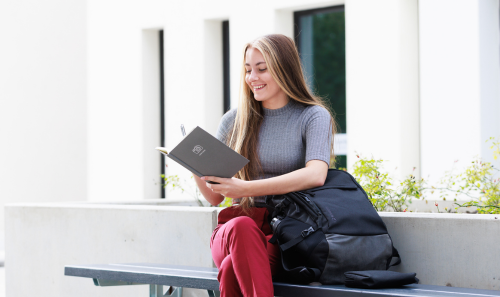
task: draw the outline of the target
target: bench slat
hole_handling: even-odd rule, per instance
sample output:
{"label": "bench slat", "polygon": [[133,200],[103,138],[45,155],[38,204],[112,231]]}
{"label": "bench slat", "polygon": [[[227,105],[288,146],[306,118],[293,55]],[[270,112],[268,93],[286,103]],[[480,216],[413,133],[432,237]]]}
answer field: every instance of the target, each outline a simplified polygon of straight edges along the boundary
{"label": "bench slat", "polygon": [[482,290],[463,288],[425,285],[406,285],[401,288],[381,289],[364,289],[348,288],[342,285],[309,286],[289,284],[274,283],[275,295],[280,296],[306,296],[309,294],[318,297],[366,297],[370,296],[374,297],[391,296],[411,297],[416,296],[441,297],[487,297],[500,296],[500,291]]}
{"label": "bench slat", "polygon": [[[163,264],[141,263],[119,264],[83,265],[69,265],[65,267],[65,275],[70,276],[84,277],[103,280],[139,283],[211,290],[219,290],[219,285],[217,278],[218,270],[214,268],[208,268]],[[274,282],[275,296],[300,297],[304,296],[327,297],[369,297],[391,296],[411,297],[415,296],[438,297],[489,297],[500,296],[500,291],[425,285],[408,285],[401,288],[385,289],[362,289],[348,288],[342,285],[329,285],[315,286],[280,283]]]}
{"label": "bench slat", "polygon": [[65,275],[72,276],[92,278],[98,279],[149,284],[166,285],[178,287],[193,288],[212,290],[219,290],[219,283],[217,280],[217,269],[209,268],[209,270],[190,269],[188,269],[193,267],[184,266],[168,265],[161,267],[156,267],[147,263],[137,263],[133,264],[114,264],[92,265],[77,265],[65,267]]}

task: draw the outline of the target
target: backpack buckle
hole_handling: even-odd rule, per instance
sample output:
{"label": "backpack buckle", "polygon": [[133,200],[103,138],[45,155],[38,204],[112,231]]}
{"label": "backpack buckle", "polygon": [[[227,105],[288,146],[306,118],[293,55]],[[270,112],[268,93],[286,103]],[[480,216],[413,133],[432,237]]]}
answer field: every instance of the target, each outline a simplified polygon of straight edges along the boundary
{"label": "backpack buckle", "polygon": [[304,238],[310,235],[312,233],[316,231],[311,227],[310,227],[307,229],[302,231],[301,234],[303,238]]}
{"label": "backpack buckle", "polygon": [[276,233],[277,228],[280,223],[281,223],[281,219],[277,217],[276,217],[272,219],[270,223],[271,229],[272,227],[272,232],[275,233]]}

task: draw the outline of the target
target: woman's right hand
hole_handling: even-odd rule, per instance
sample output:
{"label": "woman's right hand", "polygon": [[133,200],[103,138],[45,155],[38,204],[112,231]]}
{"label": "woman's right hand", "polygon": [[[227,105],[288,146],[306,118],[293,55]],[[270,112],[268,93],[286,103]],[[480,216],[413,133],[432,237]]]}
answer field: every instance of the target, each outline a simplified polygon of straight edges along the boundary
{"label": "woman's right hand", "polygon": [[200,191],[204,197],[211,205],[216,206],[220,204],[224,199],[225,197],[222,195],[214,192],[208,187],[207,186],[207,182],[199,177],[193,174],[193,176]]}

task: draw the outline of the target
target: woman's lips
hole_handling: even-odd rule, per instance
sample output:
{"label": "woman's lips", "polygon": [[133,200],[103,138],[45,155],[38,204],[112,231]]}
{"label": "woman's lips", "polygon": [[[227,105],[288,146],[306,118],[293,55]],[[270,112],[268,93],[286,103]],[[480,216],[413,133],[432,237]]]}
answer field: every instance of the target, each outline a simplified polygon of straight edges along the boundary
{"label": "woman's lips", "polygon": [[260,85],[252,86],[254,91],[259,91],[263,89],[263,88],[267,85],[264,84]]}

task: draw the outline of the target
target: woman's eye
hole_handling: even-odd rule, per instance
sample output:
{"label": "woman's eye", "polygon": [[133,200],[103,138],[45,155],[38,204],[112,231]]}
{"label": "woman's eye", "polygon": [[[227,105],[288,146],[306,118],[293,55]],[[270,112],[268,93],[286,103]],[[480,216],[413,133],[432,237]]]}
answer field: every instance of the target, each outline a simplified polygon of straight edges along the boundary
{"label": "woman's eye", "polygon": [[263,69],[259,69],[259,71],[262,71],[260,72],[267,70],[267,68]]}
{"label": "woman's eye", "polygon": [[250,73],[252,71],[250,70],[246,70],[246,73]]}

